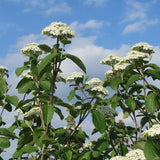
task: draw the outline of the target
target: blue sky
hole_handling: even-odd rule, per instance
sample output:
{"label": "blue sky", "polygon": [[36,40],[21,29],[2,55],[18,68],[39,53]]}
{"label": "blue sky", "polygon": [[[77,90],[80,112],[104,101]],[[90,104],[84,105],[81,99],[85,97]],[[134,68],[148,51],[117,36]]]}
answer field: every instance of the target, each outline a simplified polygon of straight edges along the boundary
{"label": "blue sky", "polygon": [[[157,53],[156,53],[152,60],[160,65],[159,53],[160,55],[160,0],[0,0],[0,64],[8,67],[10,71],[10,76],[9,83],[12,84],[11,94],[15,94],[15,87],[18,80],[13,71],[18,67],[22,66],[25,59],[20,52],[21,48],[31,42],[46,43],[52,46],[53,41],[51,39],[41,35],[41,30],[52,22],[59,21],[66,23],[73,29],[76,31],[76,37],[72,40],[72,44],[67,47],[67,52],[76,55],[83,60],[87,68],[87,73],[93,77],[100,77],[103,81],[105,71],[107,71],[107,67],[99,64],[99,61],[107,56],[108,54],[113,53],[123,56],[129,51],[132,45],[141,41],[146,42],[152,45]],[[66,75],[67,75],[71,72],[79,69],[77,67],[68,61],[61,65],[63,70]],[[59,94],[66,97],[64,90],[64,87],[60,87]],[[91,126],[89,121],[86,121],[86,129]]]}

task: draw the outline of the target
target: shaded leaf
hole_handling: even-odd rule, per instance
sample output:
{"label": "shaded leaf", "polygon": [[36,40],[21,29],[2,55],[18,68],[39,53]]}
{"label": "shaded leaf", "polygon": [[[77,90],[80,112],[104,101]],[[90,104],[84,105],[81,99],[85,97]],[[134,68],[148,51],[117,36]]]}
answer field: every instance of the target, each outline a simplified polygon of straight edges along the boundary
{"label": "shaded leaf", "polygon": [[82,61],[77,57],[73,55],[69,54],[65,54],[66,57],[74,62],[78,67],[82,69],[82,72],[83,70],[86,74],[86,68]]}
{"label": "shaded leaf", "polygon": [[23,78],[18,84],[16,88],[17,88],[19,93],[26,93],[30,88],[31,90],[34,85],[33,81],[31,79]]}
{"label": "shaded leaf", "polygon": [[105,116],[103,114],[96,110],[92,110],[92,120],[95,127],[100,133],[104,133],[106,130],[106,123]]}
{"label": "shaded leaf", "polygon": [[47,45],[45,44],[41,44],[39,45],[38,46],[38,47],[47,53],[47,52],[51,52],[51,48]]}

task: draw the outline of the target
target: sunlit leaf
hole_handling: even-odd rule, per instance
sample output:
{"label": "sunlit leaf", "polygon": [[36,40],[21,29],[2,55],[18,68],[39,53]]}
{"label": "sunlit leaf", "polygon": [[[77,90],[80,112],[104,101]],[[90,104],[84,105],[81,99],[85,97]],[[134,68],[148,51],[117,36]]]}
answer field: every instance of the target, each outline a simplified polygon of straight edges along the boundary
{"label": "sunlit leaf", "polygon": [[149,93],[146,98],[145,103],[145,107],[147,111],[153,114],[159,107],[159,104],[157,94],[152,92],[153,93]]}

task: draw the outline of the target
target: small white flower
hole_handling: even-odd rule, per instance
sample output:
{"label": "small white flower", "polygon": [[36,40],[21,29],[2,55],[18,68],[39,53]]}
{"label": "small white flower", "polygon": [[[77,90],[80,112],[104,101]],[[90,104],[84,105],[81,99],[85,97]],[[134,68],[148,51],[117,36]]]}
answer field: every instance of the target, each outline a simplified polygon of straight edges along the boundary
{"label": "small white flower", "polygon": [[90,148],[94,145],[93,144],[92,142],[87,142],[89,143],[85,143],[83,147],[84,149],[89,148]]}
{"label": "small white flower", "polygon": [[147,53],[136,51],[131,51],[127,53],[126,56],[127,57],[124,57],[123,61],[127,61],[127,62],[131,60],[136,60],[145,58],[149,58],[149,54]]}
{"label": "small white flower", "polygon": [[122,71],[126,69],[126,67],[130,64],[126,63],[118,63],[114,65],[114,71]]}
{"label": "small white flower", "polygon": [[30,117],[34,115],[34,116],[39,117],[40,115],[40,107],[35,107],[33,108],[24,114],[24,118],[25,116],[26,118]]}
{"label": "small white flower", "polygon": [[29,56],[30,54],[39,55],[45,52],[38,47],[39,44],[38,44],[34,42],[29,44],[28,45],[21,49],[21,51],[24,55]]}
{"label": "small white flower", "polygon": [[109,94],[108,90],[102,86],[96,86],[94,87],[89,90],[94,91],[101,93],[103,95],[108,96]]}
{"label": "small white flower", "polygon": [[43,29],[42,32],[43,35],[51,36],[55,38],[56,37],[60,36],[64,36],[70,38],[74,37],[75,36],[75,32],[69,27],[64,23],[60,22],[54,22],[52,23],[48,26]]}
{"label": "small white flower", "polygon": [[22,115],[23,113],[23,111],[19,108],[15,111],[19,114],[17,115]]}
{"label": "small white flower", "polygon": [[112,65],[117,63],[121,61],[122,57],[120,57],[114,54],[110,54],[110,55],[100,61],[101,64]]}
{"label": "small white flower", "polygon": [[115,156],[117,157],[113,157],[109,160],[127,160],[127,158],[123,156]]}
{"label": "small white flower", "polygon": [[154,124],[151,128],[147,130],[142,133],[143,136],[154,137],[160,137],[160,124]]}
{"label": "small white flower", "polygon": [[144,152],[140,149],[137,149],[130,151],[125,155],[127,159],[128,160],[146,160],[145,155],[144,157]]}
{"label": "small white flower", "polygon": [[148,54],[153,53],[154,53],[153,47],[147,43],[145,42],[140,42],[132,46],[132,50],[143,51],[141,52],[150,53]]}
{"label": "small white flower", "polygon": [[84,77],[84,74],[81,72],[73,72],[71,73],[70,73],[66,80],[69,81],[75,81],[76,80]]}
{"label": "small white flower", "polygon": [[107,76],[109,76],[113,74],[113,70],[111,70],[113,69],[109,70],[104,74]]}
{"label": "small white flower", "polygon": [[23,78],[32,78],[33,80],[33,76],[31,75],[31,71],[28,71],[20,76]]}
{"label": "small white flower", "polygon": [[8,68],[4,66],[0,66],[0,70],[2,70],[6,72],[8,72]]}
{"label": "small white flower", "polygon": [[87,82],[86,83],[86,88],[88,89],[98,86],[102,86],[103,84],[103,82],[98,78],[93,78]]}

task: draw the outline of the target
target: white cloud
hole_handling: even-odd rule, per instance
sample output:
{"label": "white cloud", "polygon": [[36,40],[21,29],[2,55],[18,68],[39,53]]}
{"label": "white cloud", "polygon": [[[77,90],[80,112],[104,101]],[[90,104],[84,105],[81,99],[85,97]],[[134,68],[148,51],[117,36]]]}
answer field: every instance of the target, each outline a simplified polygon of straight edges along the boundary
{"label": "white cloud", "polygon": [[154,25],[158,23],[160,21],[156,18],[152,19],[151,20],[148,14],[150,7],[153,3],[144,3],[137,1],[131,0],[127,0],[126,2],[127,4],[126,15],[124,19],[123,18],[122,23],[127,23],[127,24],[122,33],[125,34],[133,32],[142,32],[146,30],[150,25]]}
{"label": "white cloud", "polygon": [[47,15],[50,15],[54,13],[58,13],[56,12],[60,13],[64,13],[69,14],[71,13],[71,9],[69,5],[66,3],[65,2],[55,5],[52,6],[54,7],[50,7],[43,12]]}
{"label": "white cloud", "polygon": [[107,0],[85,0],[85,3],[89,5],[93,5],[97,7],[100,7],[104,5],[109,1]]}

